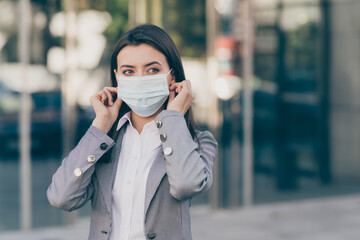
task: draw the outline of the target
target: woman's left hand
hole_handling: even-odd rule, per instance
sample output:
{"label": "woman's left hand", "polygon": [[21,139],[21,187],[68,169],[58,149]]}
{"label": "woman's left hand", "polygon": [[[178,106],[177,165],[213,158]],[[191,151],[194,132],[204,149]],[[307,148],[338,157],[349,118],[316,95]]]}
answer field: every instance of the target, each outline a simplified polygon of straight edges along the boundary
{"label": "woman's left hand", "polygon": [[[167,107],[167,110],[175,110],[180,112],[184,115],[190,107],[194,98],[194,97],[191,90],[191,85],[189,80],[183,80],[182,82],[178,82],[173,84],[169,87],[170,94],[169,95],[169,99]],[[176,92],[179,95],[175,96]]]}

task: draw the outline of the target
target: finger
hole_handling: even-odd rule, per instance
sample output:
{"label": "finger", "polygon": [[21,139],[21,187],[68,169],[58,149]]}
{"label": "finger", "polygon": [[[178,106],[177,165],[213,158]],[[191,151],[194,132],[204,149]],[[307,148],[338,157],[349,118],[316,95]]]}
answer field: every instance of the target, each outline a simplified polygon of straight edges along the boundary
{"label": "finger", "polygon": [[105,103],[106,99],[107,101],[107,97],[106,93],[102,90],[99,92],[100,97],[100,101],[103,103]]}
{"label": "finger", "polygon": [[191,84],[189,80],[184,80],[183,82],[182,89],[184,89],[183,93],[184,92],[186,94],[187,94],[191,95],[192,93],[191,88]]}
{"label": "finger", "polygon": [[93,95],[90,99],[90,101],[91,103],[95,101],[101,101],[101,95],[98,94],[100,93],[97,93]]}
{"label": "finger", "polygon": [[104,90],[102,90],[106,93],[108,100],[108,104],[110,105],[114,104],[113,103],[112,95],[108,89],[104,88]]}
{"label": "finger", "polygon": [[183,83],[183,87],[187,88],[188,89],[192,88],[191,87],[190,82],[189,80],[185,80],[181,83]]}
{"label": "finger", "polygon": [[105,100],[103,99],[104,97],[102,93],[102,90],[98,92],[93,96],[91,97],[91,101],[98,101],[102,102]]}
{"label": "finger", "polygon": [[176,93],[179,93],[183,88],[183,84],[179,84],[177,88],[175,90]]}
{"label": "finger", "polygon": [[90,99],[90,103],[93,105],[94,102],[99,100],[98,97],[98,95],[97,94],[93,95]]}
{"label": "finger", "polygon": [[191,83],[190,80],[186,80],[187,85],[190,91],[191,87]]}
{"label": "finger", "polygon": [[90,99],[91,104],[93,107],[95,111],[96,114],[97,110],[102,108],[103,106],[104,108],[104,105],[101,100],[101,95],[97,94],[93,95]]}
{"label": "finger", "polygon": [[117,98],[116,99],[113,105],[115,107],[118,109],[120,109],[121,105],[123,101],[121,99]]}
{"label": "finger", "polygon": [[176,89],[179,85],[181,83],[175,83],[171,85],[170,85],[169,89],[170,91]]}
{"label": "finger", "polygon": [[106,87],[103,89],[106,89],[112,93],[113,94],[118,92],[118,91],[117,87]]}
{"label": "finger", "polygon": [[175,91],[170,91],[169,96],[168,104],[172,102],[174,100],[175,96]]}
{"label": "finger", "polygon": [[177,93],[179,93],[183,87],[184,82],[183,84],[183,82],[178,82],[177,84],[176,82],[175,91]]}

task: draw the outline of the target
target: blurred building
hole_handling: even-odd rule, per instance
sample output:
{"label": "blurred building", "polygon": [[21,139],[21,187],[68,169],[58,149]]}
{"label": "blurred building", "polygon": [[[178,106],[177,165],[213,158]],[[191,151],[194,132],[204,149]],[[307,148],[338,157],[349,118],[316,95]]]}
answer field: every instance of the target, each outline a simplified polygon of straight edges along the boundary
{"label": "blurred building", "polygon": [[[255,203],[352,193],[359,191],[359,180],[360,154],[358,146],[360,138],[359,113],[359,51],[359,35],[358,12],[360,8],[360,2],[348,0],[344,1],[268,0],[257,0],[254,5],[255,36],[254,47],[253,111],[253,162],[254,176],[253,195]],[[222,206],[233,206],[232,199],[238,199],[241,205],[242,191],[237,192],[231,187],[233,179],[240,179],[239,187],[243,184],[241,178],[242,168],[234,173],[232,169],[234,164],[233,157],[234,148],[239,148],[238,153],[243,150],[243,137],[242,120],[243,94],[241,92],[229,100],[221,101],[223,118],[221,134],[222,157],[220,161],[222,178],[221,188]],[[230,27],[236,25],[236,16],[226,20],[229,31],[222,33],[236,39],[236,31]],[[233,146],[234,132],[238,134],[239,146]],[[243,61],[241,55],[232,61],[235,66]],[[238,160],[242,163],[243,159],[239,156]],[[237,193],[241,196],[232,196]]]}
{"label": "blurred building", "polygon": [[[76,18],[72,20],[77,33],[73,38],[73,59],[66,56],[66,28],[68,19],[64,7],[64,1],[48,1],[32,0],[31,5],[31,39],[29,44],[30,60],[28,74],[30,82],[28,91],[31,97],[31,172],[32,228],[69,223],[67,215],[49,205],[45,194],[52,175],[59,165],[64,154],[63,125],[64,90],[63,82],[70,63],[72,67],[71,93],[74,99],[70,99],[76,109],[77,121],[74,125],[75,139],[71,146],[80,138],[89,125],[93,116],[88,100],[93,93],[108,82],[108,62],[113,47],[119,36],[130,26],[147,22],[155,23],[165,28],[176,42],[182,55],[187,76],[192,81],[197,100],[194,105],[199,128],[210,128],[215,134],[219,143],[219,154],[216,164],[214,186],[210,192],[193,199],[194,204],[206,204],[216,207],[241,207],[244,202],[244,109],[244,29],[242,7],[245,0],[223,0],[181,1],[161,0],[105,1],[87,0],[78,1],[73,8]],[[356,0],[255,0],[251,14],[254,23],[253,60],[253,75],[251,79],[252,99],[252,170],[251,186],[253,203],[275,202],[360,192],[360,110],[360,2]],[[19,120],[21,86],[19,42],[19,0],[2,0],[0,6],[0,231],[19,229],[21,225],[20,197]],[[76,213],[79,217],[88,216],[90,207],[86,207]]]}

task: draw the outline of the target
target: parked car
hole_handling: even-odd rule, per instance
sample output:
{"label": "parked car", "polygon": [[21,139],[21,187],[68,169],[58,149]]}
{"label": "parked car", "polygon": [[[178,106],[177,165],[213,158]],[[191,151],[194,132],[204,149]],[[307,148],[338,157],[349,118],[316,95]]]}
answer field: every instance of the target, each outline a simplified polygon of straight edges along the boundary
{"label": "parked car", "polygon": [[[31,115],[31,125],[30,129],[31,135],[31,153],[35,155],[57,155],[61,153],[61,95],[60,91],[52,91],[50,92],[39,92],[31,94],[31,104],[32,108]],[[19,134],[20,126],[19,122],[20,104],[21,97],[20,93],[9,90],[4,84],[0,84],[0,89],[0,158],[5,157],[17,157],[19,153]]]}

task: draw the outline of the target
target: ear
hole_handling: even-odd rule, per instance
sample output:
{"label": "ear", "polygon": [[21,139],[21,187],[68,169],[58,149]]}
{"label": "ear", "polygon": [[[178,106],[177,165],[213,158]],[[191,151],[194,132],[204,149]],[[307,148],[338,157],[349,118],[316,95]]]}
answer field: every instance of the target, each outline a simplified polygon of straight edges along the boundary
{"label": "ear", "polygon": [[174,84],[175,82],[176,84],[175,77],[172,77],[169,82],[169,79],[168,82],[169,87],[170,86]]}
{"label": "ear", "polygon": [[170,86],[171,85],[175,83],[176,83],[175,78],[172,78],[170,82]]}
{"label": "ear", "polygon": [[114,71],[114,72],[117,83],[118,83],[117,72],[115,68]]}
{"label": "ear", "polygon": [[175,83],[176,81],[174,70],[172,68],[170,75],[171,73],[171,84]]}
{"label": "ear", "polygon": [[171,70],[170,73],[171,74],[168,74],[166,78],[167,78],[167,82],[168,86],[169,86],[175,83],[176,82],[175,79],[175,75],[172,73],[175,71]]}

